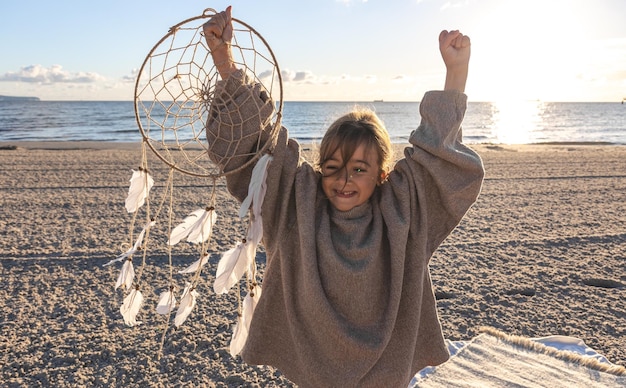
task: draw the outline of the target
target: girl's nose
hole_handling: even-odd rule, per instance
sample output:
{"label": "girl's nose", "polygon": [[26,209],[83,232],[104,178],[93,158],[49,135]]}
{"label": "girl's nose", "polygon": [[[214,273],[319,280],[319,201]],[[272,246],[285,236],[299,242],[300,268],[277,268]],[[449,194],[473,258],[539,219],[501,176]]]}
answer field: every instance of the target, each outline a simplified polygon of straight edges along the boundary
{"label": "girl's nose", "polygon": [[349,175],[348,170],[348,169],[344,167],[343,171],[337,174],[337,179],[341,180],[347,183],[352,177],[352,175]]}

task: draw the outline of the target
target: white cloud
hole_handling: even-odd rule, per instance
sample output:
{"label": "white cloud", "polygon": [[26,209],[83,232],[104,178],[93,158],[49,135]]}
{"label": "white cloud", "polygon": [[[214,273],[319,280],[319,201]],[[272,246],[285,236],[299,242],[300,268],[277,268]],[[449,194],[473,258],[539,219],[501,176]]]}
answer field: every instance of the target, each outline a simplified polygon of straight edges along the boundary
{"label": "white cloud", "polygon": [[130,82],[128,83],[134,82],[136,81],[138,74],[138,69],[136,68],[134,69],[132,69],[130,74],[122,76],[122,82]]}
{"label": "white cloud", "polygon": [[294,82],[313,81],[315,78],[313,74],[309,71],[297,71],[293,80]]}
{"label": "white cloud", "polygon": [[372,83],[376,83],[378,81],[378,77],[375,75],[366,75],[365,78],[365,82],[372,84]]}
{"label": "white cloud", "polygon": [[283,82],[311,83],[317,83],[318,79],[311,71],[294,71],[287,69],[281,71],[281,74]]}
{"label": "white cloud", "polygon": [[74,73],[63,70],[61,65],[54,65],[48,68],[38,65],[29,65],[22,67],[18,72],[8,72],[0,76],[0,81],[11,82],[36,83],[41,84],[70,83],[77,83],[81,84],[88,83],[92,83],[105,80],[104,76],[91,72],[76,72]]}

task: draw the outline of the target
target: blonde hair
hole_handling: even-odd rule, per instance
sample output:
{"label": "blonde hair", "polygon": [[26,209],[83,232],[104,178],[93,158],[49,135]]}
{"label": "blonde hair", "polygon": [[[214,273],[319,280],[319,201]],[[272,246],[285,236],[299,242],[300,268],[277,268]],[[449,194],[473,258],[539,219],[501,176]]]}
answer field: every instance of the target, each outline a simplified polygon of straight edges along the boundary
{"label": "blonde hair", "polygon": [[328,160],[339,150],[344,164],[351,159],[356,149],[363,143],[368,150],[375,150],[378,156],[379,178],[379,183],[382,183],[393,166],[393,150],[389,135],[382,121],[372,110],[362,107],[357,107],[352,111],[339,118],[332,123],[326,132],[320,144],[316,168],[320,171],[323,164]]}

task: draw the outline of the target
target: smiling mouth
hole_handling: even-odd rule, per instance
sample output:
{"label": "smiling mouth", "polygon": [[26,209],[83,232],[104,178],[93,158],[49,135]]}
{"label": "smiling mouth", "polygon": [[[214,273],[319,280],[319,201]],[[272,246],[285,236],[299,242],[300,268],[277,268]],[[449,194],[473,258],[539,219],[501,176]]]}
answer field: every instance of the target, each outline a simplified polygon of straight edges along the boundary
{"label": "smiling mouth", "polygon": [[336,189],[335,193],[337,197],[348,198],[353,196],[357,193],[354,191],[337,191]]}

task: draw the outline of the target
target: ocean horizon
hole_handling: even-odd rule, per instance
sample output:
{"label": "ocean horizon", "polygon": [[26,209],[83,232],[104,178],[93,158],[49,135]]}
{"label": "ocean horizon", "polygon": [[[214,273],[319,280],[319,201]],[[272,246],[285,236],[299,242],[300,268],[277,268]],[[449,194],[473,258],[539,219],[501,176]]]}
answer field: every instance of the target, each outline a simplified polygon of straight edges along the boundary
{"label": "ocean horizon", "polygon": [[[510,101],[505,103],[469,101],[463,125],[464,142],[470,144],[600,143],[626,144],[626,105],[619,102],[570,102]],[[135,115],[134,101],[56,101],[28,100],[0,101],[0,141],[97,141],[130,142],[141,141],[141,136]],[[418,101],[401,102],[397,101],[284,101],[282,124],[289,130],[291,136],[304,143],[319,141],[332,121],[357,106],[373,109],[384,122],[393,143],[404,143],[420,121]]]}

